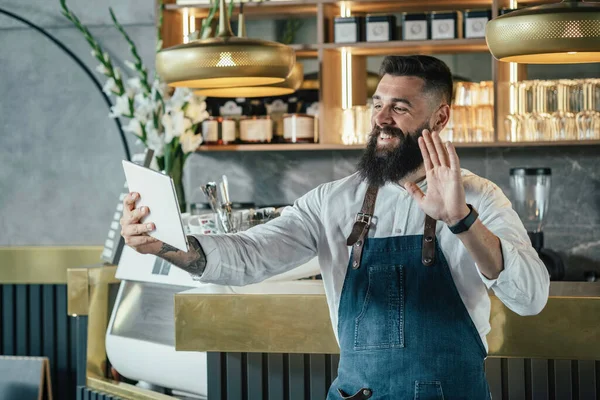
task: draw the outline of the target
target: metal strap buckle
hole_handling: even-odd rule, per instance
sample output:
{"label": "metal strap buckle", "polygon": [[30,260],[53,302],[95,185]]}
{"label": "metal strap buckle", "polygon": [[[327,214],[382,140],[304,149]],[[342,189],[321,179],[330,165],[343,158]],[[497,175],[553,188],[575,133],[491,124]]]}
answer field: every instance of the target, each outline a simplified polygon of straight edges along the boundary
{"label": "metal strap buckle", "polygon": [[372,215],[362,213],[358,213],[356,216],[356,222],[363,222],[367,224],[368,225],[370,225],[372,217]]}

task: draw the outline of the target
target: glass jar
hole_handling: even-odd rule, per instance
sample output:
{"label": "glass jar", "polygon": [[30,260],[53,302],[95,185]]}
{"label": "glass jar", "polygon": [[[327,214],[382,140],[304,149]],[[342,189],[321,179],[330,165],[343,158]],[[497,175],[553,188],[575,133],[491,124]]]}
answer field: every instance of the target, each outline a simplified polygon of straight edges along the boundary
{"label": "glass jar", "polygon": [[283,137],[285,142],[290,143],[315,143],[316,122],[314,116],[305,114],[285,114],[283,117]]}
{"label": "glass jar", "polygon": [[202,132],[204,143],[211,145],[222,145],[234,143],[236,140],[237,135],[236,120],[230,117],[210,117],[202,122]]}
{"label": "glass jar", "polygon": [[252,116],[250,117],[244,117],[240,118],[240,140],[244,143],[270,143],[272,138],[273,128],[273,124],[271,118],[268,116]]}

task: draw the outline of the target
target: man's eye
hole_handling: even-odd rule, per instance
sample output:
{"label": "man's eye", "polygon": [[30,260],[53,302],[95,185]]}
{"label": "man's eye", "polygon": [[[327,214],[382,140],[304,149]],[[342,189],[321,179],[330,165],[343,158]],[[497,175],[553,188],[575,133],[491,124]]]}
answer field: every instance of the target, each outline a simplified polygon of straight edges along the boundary
{"label": "man's eye", "polygon": [[381,105],[379,104],[375,104],[374,107],[374,109],[378,110],[381,109]]}
{"label": "man's eye", "polygon": [[394,107],[394,110],[398,112],[404,112],[409,111],[405,108],[401,107]]}

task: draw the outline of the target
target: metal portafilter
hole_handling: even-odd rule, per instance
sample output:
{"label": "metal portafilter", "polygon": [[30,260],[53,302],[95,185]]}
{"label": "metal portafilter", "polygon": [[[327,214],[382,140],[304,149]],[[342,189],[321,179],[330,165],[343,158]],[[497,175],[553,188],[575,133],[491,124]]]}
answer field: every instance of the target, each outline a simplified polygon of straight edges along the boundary
{"label": "metal portafilter", "polygon": [[202,189],[213,211],[217,217],[216,219],[218,222],[222,231],[229,234],[229,229],[230,225],[227,221],[224,213],[219,204],[218,195],[218,191],[217,186],[215,182],[210,182],[202,187]]}

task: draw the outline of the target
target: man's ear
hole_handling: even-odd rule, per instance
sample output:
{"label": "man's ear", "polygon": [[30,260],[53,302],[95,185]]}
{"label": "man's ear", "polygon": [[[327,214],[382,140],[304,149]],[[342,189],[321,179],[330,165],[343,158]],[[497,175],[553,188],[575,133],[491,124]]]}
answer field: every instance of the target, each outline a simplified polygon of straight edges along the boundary
{"label": "man's ear", "polygon": [[449,122],[451,110],[449,104],[444,104],[439,107],[437,111],[432,115],[431,127],[433,131],[441,132]]}

